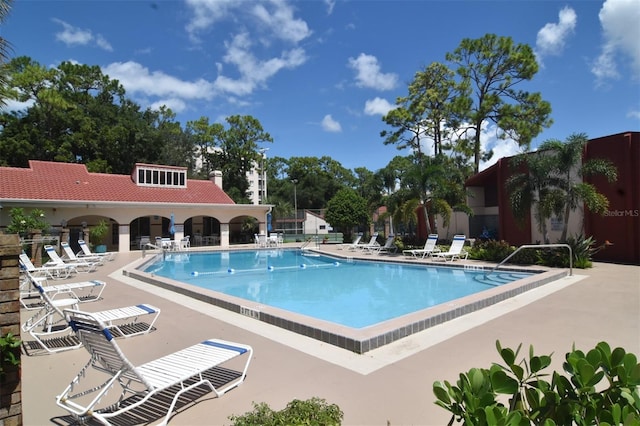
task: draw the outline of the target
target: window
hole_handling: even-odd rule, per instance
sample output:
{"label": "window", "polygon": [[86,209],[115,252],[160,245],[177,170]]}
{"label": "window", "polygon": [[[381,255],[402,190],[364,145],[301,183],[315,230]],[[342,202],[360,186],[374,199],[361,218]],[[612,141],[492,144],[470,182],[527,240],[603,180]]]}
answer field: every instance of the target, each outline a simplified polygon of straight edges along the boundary
{"label": "window", "polygon": [[133,176],[137,176],[137,184],[143,186],[153,186],[176,187],[186,187],[186,170],[175,171],[174,169],[170,170],[165,169],[161,166],[156,167],[139,165],[137,171]]}

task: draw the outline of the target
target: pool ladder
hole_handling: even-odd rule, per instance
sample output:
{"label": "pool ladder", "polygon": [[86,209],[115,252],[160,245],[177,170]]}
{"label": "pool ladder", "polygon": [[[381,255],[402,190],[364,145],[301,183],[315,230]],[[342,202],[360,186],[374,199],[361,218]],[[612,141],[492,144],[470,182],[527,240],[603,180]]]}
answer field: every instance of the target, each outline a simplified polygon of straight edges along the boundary
{"label": "pool ladder", "polygon": [[543,244],[523,245],[519,247],[512,253],[503,260],[496,266],[483,276],[486,278],[511,258],[522,249],[531,248],[550,248],[563,247],[569,249],[569,276],[572,276],[573,260],[572,255],[572,251],[571,247],[567,244],[560,244],[557,243],[553,244]]}
{"label": "pool ladder", "polygon": [[315,242],[316,248],[319,248],[318,239],[318,237],[317,236],[313,236],[308,239],[301,245],[300,250],[305,250],[308,246],[314,242]]}

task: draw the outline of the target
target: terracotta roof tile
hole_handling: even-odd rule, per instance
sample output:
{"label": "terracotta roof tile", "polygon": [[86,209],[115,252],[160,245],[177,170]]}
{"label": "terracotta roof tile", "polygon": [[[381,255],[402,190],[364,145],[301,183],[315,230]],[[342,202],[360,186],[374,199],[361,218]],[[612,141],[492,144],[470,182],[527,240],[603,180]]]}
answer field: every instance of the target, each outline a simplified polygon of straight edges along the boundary
{"label": "terracotta roof tile", "polygon": [[89,173],[84,164],[50,162],[31,160],[28,168],[0,167],[0,199],[54,200],[73,201],[151,202],[182,203],[235,204],[231,198],[220,188],[209,180],[187,180],[187,188],[167,188],[138,186],[129,175],[120,175],[97,173]]}

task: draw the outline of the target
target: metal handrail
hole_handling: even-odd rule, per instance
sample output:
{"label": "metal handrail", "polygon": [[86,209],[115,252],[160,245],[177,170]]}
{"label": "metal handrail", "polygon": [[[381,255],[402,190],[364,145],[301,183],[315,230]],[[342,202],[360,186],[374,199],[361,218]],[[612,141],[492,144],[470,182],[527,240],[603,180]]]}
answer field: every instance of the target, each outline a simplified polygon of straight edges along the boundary
{"label": "metal handrail", "polygon": [[318,242],[317,236],[311,236],[313,237],[309,237],[301,246],[300,249],[303,250],[309,245],[314,242],[316,243],[316,248],[318,248]]}
{"label": "metal handrail", "polygon": [[573,260],[572,255],[572,251],[571,247],[567,244],[561,244],[558,243],[554,244],[542,244],[522,245],[519,247],[512,253],[504,259],[496,266],[490,271],[484,275],[485,278],[496,270],[522,249],[527,248],[545,248],[566,247],[569,251],[569,261],[570,265],[569,270],[570,268],[569,276],[572,276]]}

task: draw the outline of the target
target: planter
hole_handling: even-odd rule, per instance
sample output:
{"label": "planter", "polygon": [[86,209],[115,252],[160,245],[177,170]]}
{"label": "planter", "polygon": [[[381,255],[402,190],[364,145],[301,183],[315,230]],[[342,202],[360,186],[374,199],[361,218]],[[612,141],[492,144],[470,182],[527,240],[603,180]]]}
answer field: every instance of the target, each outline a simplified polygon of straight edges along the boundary
{"label": "planter", "polygon": [[98,253],[106,253],[107,251],[107,246],[103,244],[102,244],[95,246],[95,252]]}

